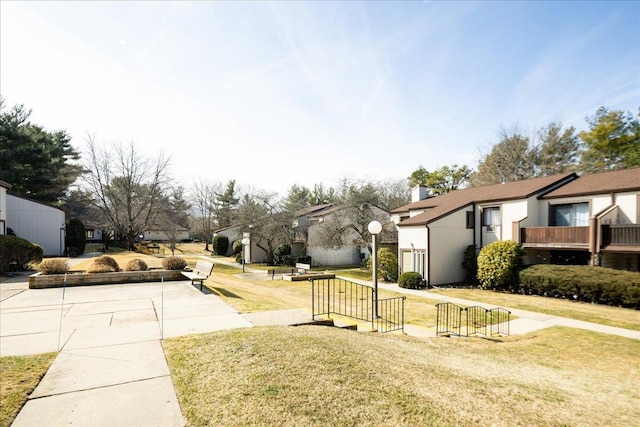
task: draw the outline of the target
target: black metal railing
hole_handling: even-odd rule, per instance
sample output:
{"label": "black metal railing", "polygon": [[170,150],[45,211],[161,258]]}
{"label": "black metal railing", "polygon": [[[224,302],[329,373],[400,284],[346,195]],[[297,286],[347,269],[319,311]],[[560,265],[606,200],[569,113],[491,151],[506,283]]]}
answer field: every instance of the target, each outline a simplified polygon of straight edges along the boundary
{"label": "black metal railing", "polygon": [[466,307],[462,307],[452,303],[440,303],[435,305],[437,310],[436,323],[436,335],[452,335],[463,336],[482,335],[486,336],[501,335],[509,335],[509,327],[510,311],[500,307],[496,308],[488,309],[478,306]]}
{"label": "black metal railing", "polygon": [[405,296],[378,300],[378,317],[373,319],[373,329],[374,329],[381,333],[395,331],[399,330],[404,331],[404,306],[406,298]]}
{"label": "black metal railing", "polygon": [[[398,297],[378,300],[378,308],[374,311],[374,288],[362,284],[339,278],[325,278],[317,279],[311,278],[312,292],[312,314],[313,318],[320,315],[325,315],[329,317],[334,314],[372,323],[372,328],[380,332],[388,332],[398,330],[404,330],[404,305],[405,297]],[[373,316],[377,310],[378,318]]]}

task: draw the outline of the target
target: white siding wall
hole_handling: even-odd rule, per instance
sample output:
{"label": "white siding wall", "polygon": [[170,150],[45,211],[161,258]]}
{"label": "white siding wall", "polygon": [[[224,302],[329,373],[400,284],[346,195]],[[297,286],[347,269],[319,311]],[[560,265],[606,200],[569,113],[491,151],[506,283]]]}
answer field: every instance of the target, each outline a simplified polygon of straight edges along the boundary
{"label": "white siding wall", "polygon": [[463,209],[430,224],[429,223],[430,237],[430,246],[431,252],[427,254],[429,258],[426,266],[432,270],[425,276],[430,280],[429,285],[438,285],[461,282],[465,277],[465,272],[461,266],[463,254],[466,247],[473,243],[473,229],[466,229],[466,213],[468,209]]}
{"label": "white siding wall", "polygon": [[63,254],[64,250],[64,240],[65,214],[62,210],[35,202],[7,194],[7,227],[12,228],[16,235],[42,247],[45,256],[59,256]]}
{"label": "white siding wall", "polygon": [[[411,254],[414,250],[427,252],[428,229],[424,226],[415,226],[413,227],[398,227],[398,251],[397,255],[399,266],[399,275],[407,271],[413,271],[410,267],[411,263]],[[403,254],[407,254],[409,255],[404,255],[405,263],[403,263]],[[426,273],[426,258],[425,260],[425,275]]]}
{"label": "white siding wall", "polygon": [[636,224],[639,218],[638,208],[638,199],[639,195],[638,191],[633,193],[624,193],[616,195],[616,204],[619,208],[617,222],[619,224]]}
{"label": "white siding wall", "polygon": [[504,202],[501,207],[502,223],[502,229],[501,240],[516,240],[517,236],[513,236],[513,230],[512,223],[528,216],[527,211],[528,204],[527,200],[519,200],[515,201]]}
{"label": "white siding wall", "polygon": [[[143,233],[144,240],[161,241],[166,241],[170,240],[166,232],[162,231],[147,231]],[[177,241],[188,240],[190,238],[188,229],[183,231],[176,231],[176,237]]]}
{"label": "white siding wall", "polygon": [[2,186],[0,186],[0,234],[5,234],[6,232],[5,227],[6,229],[6,214],[7,210],[6,203],[6,188]]}
{"label": "white siding wall", "polygon": [[318,246],[307,246],[307,255],[311,256],[312,266],[327,266],[350,265],[359,265],[361,261],[360,258],[360,251],[358,247],[354,246],[349,246],[338,249],[328,249]]}

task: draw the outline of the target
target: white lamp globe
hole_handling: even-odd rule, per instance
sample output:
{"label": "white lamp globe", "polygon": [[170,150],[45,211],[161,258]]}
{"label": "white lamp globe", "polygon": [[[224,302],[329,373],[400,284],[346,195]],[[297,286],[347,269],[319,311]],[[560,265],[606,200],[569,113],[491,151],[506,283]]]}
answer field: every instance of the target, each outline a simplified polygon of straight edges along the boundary
{"label": "white lamp globe", "polygon": [[382,226],[380,222],[375,220],[371,221],[368,225],[368,230],[372,235],[376,235],[380,233],[382,230]]}

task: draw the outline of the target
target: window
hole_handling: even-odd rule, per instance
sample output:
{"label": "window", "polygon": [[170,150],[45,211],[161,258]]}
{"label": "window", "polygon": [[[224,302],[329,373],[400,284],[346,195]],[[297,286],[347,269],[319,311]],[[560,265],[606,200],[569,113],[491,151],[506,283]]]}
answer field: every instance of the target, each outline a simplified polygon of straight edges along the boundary
{"label": "window", "polygon": [[491,227],[500,225],[500,208],[498,207],[483,208],[483,221],[482,225],[485,226]]}
{"label": "window", "polygon": [[475,219],[474,212],[466,212],[466,228],[469,229],[474,228],[475,224]]}
{"label": "window", "polygon": [[578,203],[574,204],[551,205],[550,226],[589,226],[589,207],[588,203]]}
{"label": "window", "polygon": [[87,229],[86,232],[86,239],[93,239],[94,237],[94,230]]}

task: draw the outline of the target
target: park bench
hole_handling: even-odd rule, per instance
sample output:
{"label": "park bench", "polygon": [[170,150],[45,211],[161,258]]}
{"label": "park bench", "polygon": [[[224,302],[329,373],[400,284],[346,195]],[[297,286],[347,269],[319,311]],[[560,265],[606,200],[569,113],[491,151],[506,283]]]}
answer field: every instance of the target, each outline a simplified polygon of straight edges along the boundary
{"label": "park bench", "polygon": [[298,273],[302,274],[306,274],[308,270],[312,269],[310,264],[298,263],[296,263],[295,268],[296,268]]}
{"label": "park bench", "polygon": [[290,267],[288,268],[268,269],[267,271],[267,275],[270,276],[273,281],[276,275],[290,274],[293,274],[296,270]]}
{"label": "park bench", "polygon": [[198,260],[195,267],[193,271],[182,271],[181,274],[190,279],[193,285],[199,281],[200,283],[200,290],[203,291],[203,281],[207,279],[211,273],[214,266],[212,262]]}

